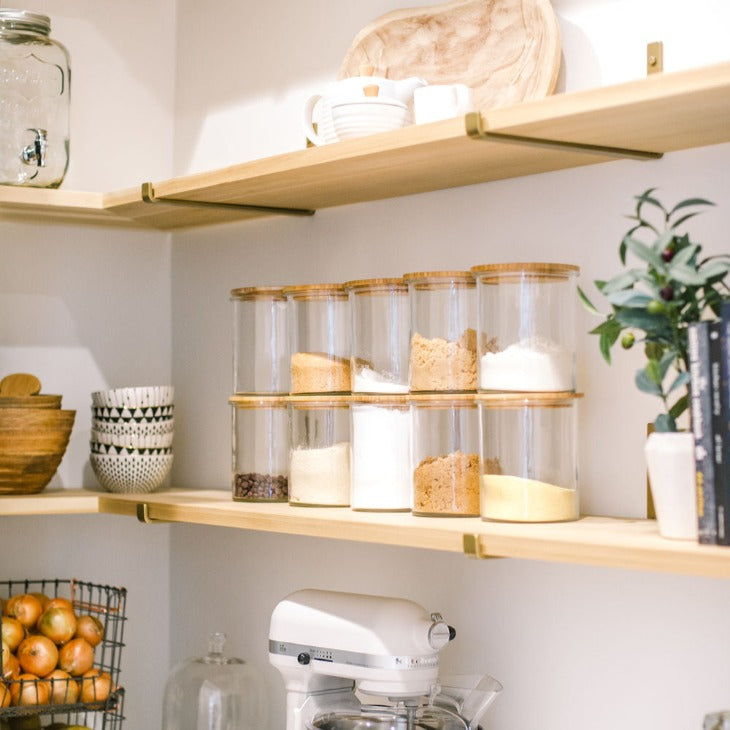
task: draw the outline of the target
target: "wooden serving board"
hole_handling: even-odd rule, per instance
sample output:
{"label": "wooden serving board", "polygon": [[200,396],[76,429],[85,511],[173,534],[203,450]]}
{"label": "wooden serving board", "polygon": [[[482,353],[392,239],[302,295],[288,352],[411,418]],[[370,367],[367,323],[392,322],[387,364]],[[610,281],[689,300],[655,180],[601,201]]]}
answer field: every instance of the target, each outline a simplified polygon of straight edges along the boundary
{"label": "wooden serving board", "polygon": [[560,67],[561,51],[559,27],[550,0],[454,0],[438,5],[397,10],[383,15],[364,28],[355,38],[341,65],[339,78],[357,76],[361,65],[373,65],[373,75],[396,79],[419,76],[431,84],[463,83],[472,88],[476,108],[482,111],[547,96],[554,91]]}

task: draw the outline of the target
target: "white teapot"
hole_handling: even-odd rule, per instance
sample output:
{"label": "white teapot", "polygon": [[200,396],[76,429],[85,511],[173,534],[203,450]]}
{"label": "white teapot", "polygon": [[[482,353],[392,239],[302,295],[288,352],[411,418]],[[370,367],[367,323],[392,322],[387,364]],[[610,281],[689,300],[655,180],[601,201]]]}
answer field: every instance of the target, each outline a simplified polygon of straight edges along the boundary
{"label": "white teapot", "polygon": [[[319,146],[338,141],[333,122],[331,108],[333,101],[345,99],[349,100],[366,96],[365,88],[377,87],[379,99],[397,101],[405,104],[411,109],[415,89],[427,85],[426,81],[417,77],[413,77],[401,80],[395,80],[371,75],[371,69],[370,74],[352,77],[333,82],[327,85],[322,93],[312,94],[304,104],[302,121],[304,134],[310,141]],[[315,130],[312,122],[317,119],[317,130]]]}

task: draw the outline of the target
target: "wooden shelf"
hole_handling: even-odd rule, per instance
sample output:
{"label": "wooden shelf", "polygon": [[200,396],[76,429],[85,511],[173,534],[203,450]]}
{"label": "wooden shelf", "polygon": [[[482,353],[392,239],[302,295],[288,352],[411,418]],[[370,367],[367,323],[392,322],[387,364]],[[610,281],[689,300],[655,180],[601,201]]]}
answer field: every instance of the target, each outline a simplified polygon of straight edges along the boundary
{"label": "wooden shelf", "polygon": [[[144,202],[140,188],[104,193],[0,187],[0,219],[67,222],[140,227],[167,230],[259,217],[267,213],[234,209],[180,207],[158,199],[165,198],[314,210],[604,162],[625,156],[602,148],[659,154],[730,141],[730,61],[716,65],[674,73],[661,73],[623,84],[551,97],[478,114],[478,125],[485,134],[477,140],[467,133],[467,119],[459,118],[288,153],[207,172],[154,183],[155,203]],[[554,147],[555,141],[568,147]]]}
{"label": "wooden shelf", "polygon": [[194,524],[452,552],[483,558],[511,558],[632,569],[730,579],[730,547],[699,545],[693,542],[667,540],[659,537],[655,521],[594,517],[584,517],[575,522],[547,524],[517,524],[486,522],[478,518],[431,518],[402,513],[355,512],[347,508],[319,508],[293,507],[280,503],[234,503],[228,490],[166,490],[149,494],[124,494],[75,489],[49,491],[27,496],[0,496],[0,516],[83,514],[104,513],[144,518],[151,523],[163,522]]}
{"label": "wooden shelf", "polygon": [[477,557],[504,557],[730,578],[730,548],[661,539],[654,521],[587,517],[571,523],[541,524],[515,524],[486,522],[476,518],[431,518],[402,513],[378,513],[356,512],[346,508],[319,508],[291,507],[286,504],[245,503],[232,501],[229,491],[199,491],[179,490],[144,495],[99,494],[100,512],[136,516],[139,505],[145,505],[148,520],[188,523],[426,549],[473,554]]}

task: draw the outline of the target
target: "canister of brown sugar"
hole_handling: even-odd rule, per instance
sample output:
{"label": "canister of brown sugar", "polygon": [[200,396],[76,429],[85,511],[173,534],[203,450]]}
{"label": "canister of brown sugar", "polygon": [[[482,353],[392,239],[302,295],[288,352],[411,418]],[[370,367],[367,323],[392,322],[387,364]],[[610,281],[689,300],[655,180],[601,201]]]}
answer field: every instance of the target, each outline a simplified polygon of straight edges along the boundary
{"label": "canister of brown sugar", "polygon": [[234,392],[238,394],[264,393],[269,394],[287,394],[289,390],[289,337],[287,317],[287,301],[282,287],[245,287],[232,290],[231,295],[234,311],[234,345],[233,356]]}
{"label": "canister of brown sugar", "polygon": [[577,301],[575,282],[579,269],[576,265],[553,263],[507,263],[476,266],[471,269],[477,281],[478,321],[479,391],[559,392],[575,390],[575,317]]}
{"label": "canister of brown sugar", "polygon": [[351,398],[350,408],[351,428],[351,507],[355,510],[390,511],[407,511],[411,509],[411,415],[406,395],[354,394]]}
{"label": "canister of brown sugar", "polygon": [[342,284],[318,284],[285,287],[284,292],[288,302],[290,329],[290,390],[291,394],[346,393],[351,390],[350,364],[350,326],[348,296]]}
{"label": "canister of brown sugar", "polygon": [[475,280],[469,271],[440,271],[406,274],[404,278],[408,285],[411,316],[411,331],[409,373],[410,392],[457,391],[471,391],[477,389],[477,358],[476,331],[477,321]]}
{"label": "canister of brown sugar", "polygon": [[289,396],[287,400],[290,411],[291,435],[289,473],[289,504],[299,506],[350,506],[350,441],[349,396],[337,395],[323,396]]}
{"label": "canister of brown sugar", "polygon": [[234,501],[265,502],[288,502],[289,442],[290,434],[287,404],[284,397],[255,397],[233,396],[229,400],[232,407],[233,459],[232,497]]}
{"label": "canister of brown sugar", "polygon": [[553,522],[575,520],[579,515],[579,502],[577,468],[577,403],[582,394],[558,392],[554,393],[481,393],[476,396],[479,409],[481,440],[480,449],[481,515],[482,519],[515,522]]}
{"label": "canister of brown sugar", "polygon": [[410,319],[408,288],[402,278],[381,278],[348,282],[344,285],[349,297],[351,325],[351,369],[352,389],[353,393],[408,393],[408,370]]}
{"label": "canister of brown sugar", "polygon": [[412,412],[413,442],[412,452],[413,476],[413,514],[435,516],[479,516],[479,455],[478,410],[472,394],[424,394],[408,396]]}

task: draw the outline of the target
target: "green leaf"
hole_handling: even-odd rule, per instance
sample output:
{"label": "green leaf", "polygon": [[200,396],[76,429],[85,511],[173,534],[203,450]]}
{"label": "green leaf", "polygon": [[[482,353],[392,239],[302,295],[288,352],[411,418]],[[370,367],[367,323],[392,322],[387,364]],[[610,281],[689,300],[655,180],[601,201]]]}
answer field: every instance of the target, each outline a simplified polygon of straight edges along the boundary
{"label": "green leaf", "polygon": [[595,280],[594,283],[595,286],[599,292],[602,292],[606,284],[606,281],[602,280]]}
{"label": "green leaf", "polygon": [[616,313],[616,319],[625,327],[643,330],[647,335],[669,340],[671,333],[671,329],[667,318],[662,314],[651,314],[643,310],[635,309],[626,309]]}
{"label": "green leaf", "polygon": [[705,262],[699,267],[698,272],[707,279],[717,276],[723,276],[730,271],[730,261],[722,261],[715,259]]}
{"label": "green leaf", "polygon": [[662,393],[661,389],[646,371],[644,368],[636,372],[635,379],[636,387],[642,392],[661,397]]}
{"label": "green leaf", "polygon": [[687,265],[696,254],[700,247],[696,245],[688,245],[677,252],[670,262],[668,266],[670,277],[674,269],[677,266],[682,267]]}
{"label": "green leaf", "polygon": [[680,265],[672,267],[671,274],[672,279],[688,286],[701,286],[706,283],[707,277],[690,267]]}
{"label": "green leaf", "polygon": [[649,301],[652,301],[652,297],[642,292],[636,291],[632,289],[624,289],[619,291],[613,292],[607,295],[607,300],[613,305],[618,307],[639,308],[645,308]]}
{"label": "green leaf", "polygon": [[714,206],[715,204],[711,201],[701,198],[689,198],[691,199],[686,199],[676,204],[669,213],[670,218],[677,211],[683,208],[688,207],[694,206],[707,205]]}
{"label": "green leaf", "polygon": [[[655,360],[649,360],[644,370],[649,379],[658,386],[661,386],[663,378],[659,362]],[[661,387],[659,389],[661,392]]]}
{"label": "green leaf", "polygon": [[672,418],[676,419],[680,417],[689,406],[689,396],[685,394],[677,400],[675,404],[669,409],[669,413]]}
{"label": "green leaf", "polygon": [[590,301],[580,287],[577,288],[578,295],[584,307],[591,313],[596,315],[601,316],[601,314]]}
{"label": "green leaf", "polygon": [[668,414],[660,414],[655,420],[653,424],[655,432],[673,432],[677,430],[675,420]]}
{"label": "green leaf", "polygon": [[618,275],[607,282],[606,282],[601,291],[605,296],[612,292],[629,288],[637,281],[638,277],[637,271],[632,269]]}
{"label": "green leaf", "polygon": [[662,382],[669,369],[677,360],[677,351],[670,347],[663,355],[658,365],[659,365],[660,380],[657,382]]}
{"label": "green leaf", "polygon": [[607,320],[594,330],[592,332],[600,335],[599,340],[599,349],[605,361],[610,365],[611,363],[610,350],[617,340],[621,332],[622,328],[620,324],[614,318]]}
{"label": "green leaf", "polygon": [[660,235],[652,245],[652,250],[659,255],[663,252],[676,236],[672,230],[667,230]]}
{"label": "green leaf", "polygon": [[628,236],[625,240],[630,251],[640,259],[648,263],[656,269],[662,272],[665,268],[665,265],[660,256],[649,247],[636,239]]}
{"label": "green leaf", "polygon": [[645,345],[644,352],[647,359],[660,360],[663,355],[664,351],[664,347],[660,344],[652,341],[648,341]]}

